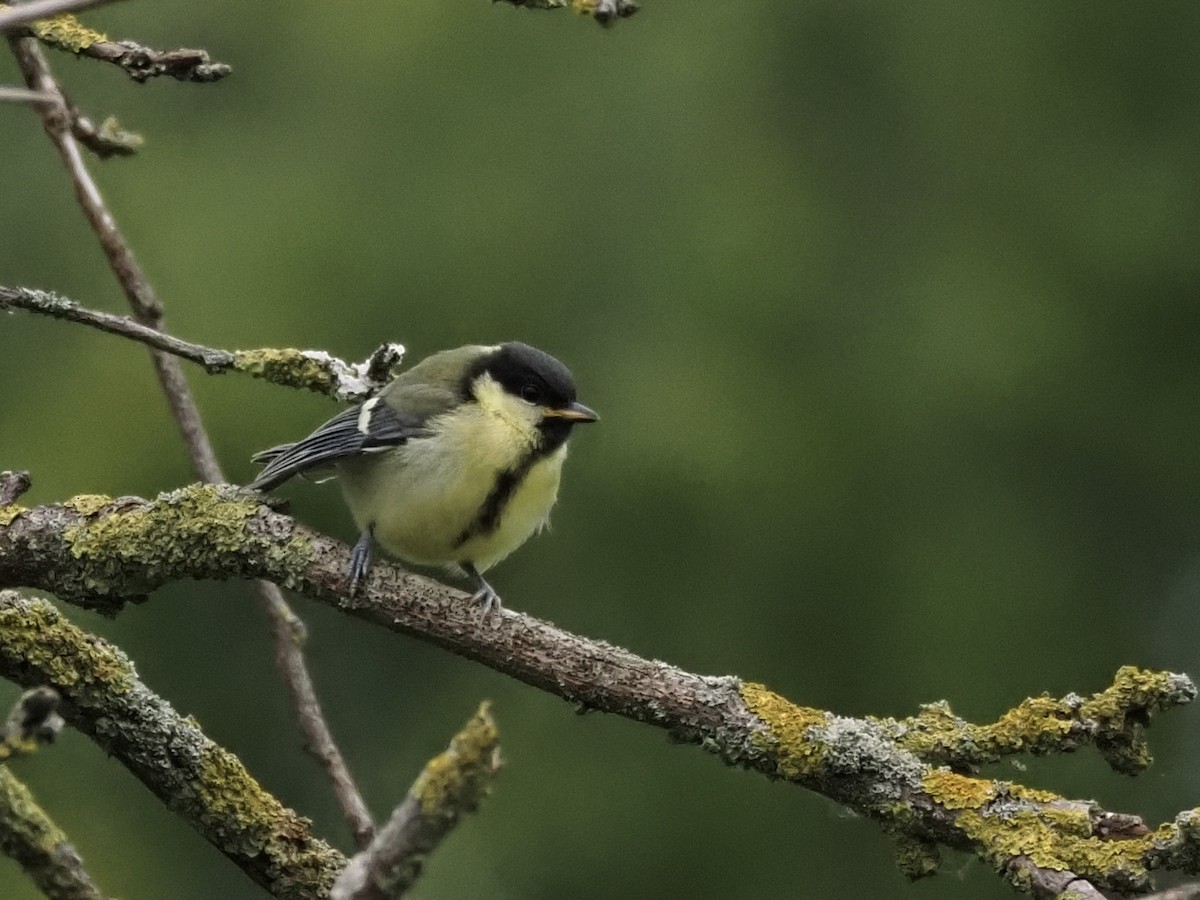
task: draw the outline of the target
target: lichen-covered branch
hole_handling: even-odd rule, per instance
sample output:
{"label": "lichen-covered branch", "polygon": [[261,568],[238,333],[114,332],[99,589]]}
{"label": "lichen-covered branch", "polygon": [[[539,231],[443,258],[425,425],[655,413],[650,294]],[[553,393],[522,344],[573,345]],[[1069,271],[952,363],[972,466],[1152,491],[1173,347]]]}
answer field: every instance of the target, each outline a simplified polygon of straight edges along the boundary
{"label": "lichen-covered branch", "polygon": [[452,740],[448,749],[429,761],[407,795],[366,850],[354,856],[335,884],[330,900],[392,900],[401,896],[415,883],[428,856],[454,828],[462,814],[476,811],[500,766],[498,732],[489,705],[485,701],[467,724]]}
{"label": "lichen-covered branch", "polygon": [[[69,601],[111,614],[162,585],[183,578],[264,577],[382,627],[419,637],[588,709],[614,713],[667,730],[679,742],[699,744],[731,764],[802,785],[878,821],[901,840],[901,865],[913,876],[934,870],[938,845],[971,852],[1003,872],[1019,856],[1038,869],[1073,873],[1102,890],[1148,890],[1153,867],[1200,873],[1200,810],[1190,810],[1152,832],[1135,817],[1115,815],[1089,803],[1001,781],[970,777],[938,765],[940,749],[967,743],[947,722],[934,748],[905,746],[896,723],[842,717],[797,705],[763,687],[737,678],[700,676],[570,632],[506,608],[480,627],[477,608],[465,594],[381,561],[354,598],[346,597],[348,548],[272,510],[256,495],[232,486],[195,485],[150,500],[83,496],[63,504],[0,510],[0,584],[24,584],[50,591]],[[1140,734],[1151,715],[1194,699],[1197,690],[1187,676],[1123,668],[1112,687],[1079,705],[1108,737],[1134,751],[1119,758],[1147,762]],[[1002,738],[1004,718],[990,728],[1004,746],[1015,744],[1016,736]],[[1030,891],[1029,879],[1013,874],[1012,883]],[[1063,739],[1053,728],[1044,751]],[[1035,727],[1018,714],[1019,728]]]}
{"label": "lichen-covered branch", "polygon": [[156,50],[128,40],[110,41],[107,35],[85,25],[71,14],[61,14],[52,17],[29,22],[28,31],[45,44],[61,50],[115,64],[134,80],[140,83],[154,77],[166,75],[181,81],[204,83],[214,82],[230,74],[231,69],[226,63],[212,63],[206,51],[195,49]]}
{"label": "lichen-covered branch", "polygon": [[185,341],[126,317],[89,309],[51,292],[21,287],[0,286],[0,310],[19,309],[62,320],[86,325],[104,332],[124,337],[197,364],[211,374],[239,372],[287,387],[307,389],[345,402],[361,402],[384,386],[403,357],[404,346],[394,343],[383,344],[361,363],[348,363],[324,352],[287,349],[266,349],[231,351],[210,348]]}
{"label": "lichen-covered branch", "polygon": [[206,737],[193,721],[182,716],[141,682],[130,660],[108,642],[79,630],[46,601],[25,597],[13,591],[0,591],[0,675],[23,685],[50,685],[69,701],[63,712],[69,723],[118,759],[159,798],[272,895],[290,900],[315,900],[326,897],[346,858],[310,833],[310,822],[284,806],[254,780],[235,756]]}
{"label": "lichen-covered branch", "polygon": [[1016,754],[1044,755],[1050,753],[1068,752],[1093,743],[1113,769],[1124,774],[1137,774],[1151,762],[1144,740],[1142,724],[1158,709],[1153,706],[1162,699],[1160,695],[1145,691],[1131,669],[1120,672],[1115,685],[1088,698],[1072,693],[1058,700],[1045,695],[1024,700],[993,724],[975,725],[956,717],[946,701],[924,705],[918,715],[902,720],[878,720],[896,743],[927,762],[948,765],[957,770],[968,770]]}
{"label": "lichen-covered branch", "polygon": [[80,856],[63,832],[38,804],[26,786],[5,765],[0,765],[0,851],[15,861],[49,900],[104,900],[102,895],[85,869]]}

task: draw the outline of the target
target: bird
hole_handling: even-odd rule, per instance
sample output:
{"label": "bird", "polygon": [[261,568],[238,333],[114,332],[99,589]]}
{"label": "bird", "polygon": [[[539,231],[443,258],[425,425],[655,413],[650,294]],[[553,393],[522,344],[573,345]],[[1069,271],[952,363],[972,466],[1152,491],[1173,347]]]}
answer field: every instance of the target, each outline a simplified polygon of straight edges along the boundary
{"label": "bird", "polygon": [[348,594],[353,598],[370,570],[375,544],[406,563],[444,568],[470,578],[475,588],[473,599],[482,604],[484,619],[502,607],[499,596],[482,574],[545,527],[558,494],[562,468],[574,426],[597,421],[597,413],[577,400],[577,387],[571,371],[553,356],[527,344],[514,341],[493,345],[471,345],[434,353],[400,374],[373,397],[334,416],[303,439],[261,451],[251,458],[264,467],[248,487],[265,493],[295,476],[332,468],[360,534],[351,554]]}

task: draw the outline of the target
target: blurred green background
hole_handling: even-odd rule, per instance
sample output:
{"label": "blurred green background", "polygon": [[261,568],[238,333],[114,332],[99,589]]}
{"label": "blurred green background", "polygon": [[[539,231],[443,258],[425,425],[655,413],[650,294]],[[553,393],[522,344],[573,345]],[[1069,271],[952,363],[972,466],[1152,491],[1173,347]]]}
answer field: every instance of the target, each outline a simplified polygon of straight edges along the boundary
{"label": "blurred green background", "polygon": [[[117,69],[52,53],[59,75],[83,109],[146,135],[142,153],[93,166],[116,216],[161,294],[174,333],[215,347],[302,346],[359,360],[385,339],[405,342],[412,361],[448,345],[522,338],[566,360],[603,423],[577,434],[553,528],[492,573],[507,605],[696,671],[762,680],[794,700],[848,714],[906,715],[940,697],[969,719],[988,720],[1029,694],[1101,690],[1121,663],[1200,672],[1200,252],[1200,4],[765,2],[706,4],[648,0],[639,16],[607,32],[566,12],[538,13],[484,2],[258,3],[120,3],[86,20],[154,47],[201,46],[236,70],[220,85],[132,84]],[[494,699],[507,765],[492,798],[433,857],[417,898],[793,897],[1000,898],[1012,895],[981,863],[951,854],[937,878],[909,885],[879,829],[810,793],[732,769],[647,727],[604,715],[578,716],[564,703],[450,655],[297,600],[311,631],[309,658],[332,724],[373,809],[382,818],[483,697]],[[33,470],[32,504],[89,492],[150,495],[194,480],[142,349],[105,335],[20,314],[0,319],[0,466]],[[253,590],[237,583],[176,585],[112,622],[70,609],[71,618],[129,651],[147,682],[244,759],[254,774],[343,849],[351,847],[324,778],[303,751]],[[73,838],[105,892],[123,898],[253,898],[263,894],[87,740],[69,731],[55,748],[13,766]],[[51,289],[97,308],[126,309],[33,113],[0,106],[0,283]],[[1200,709],[1183,709],[1152,728],[1156,765],[1138,780],[1111,775],[1094,752],[985,771],[1160,821],[1200,802]],[[246,481],[253,451],[302,434],[335,411],[326,399],[192,369],[194,387],[228,473]],[[297,517],[348,540],[354,535],[334,484],[287,488]],[[0,898],[35,896],[13,862],[0,859]],[[14,63],[2,57],[0,84],[20,81]]]}

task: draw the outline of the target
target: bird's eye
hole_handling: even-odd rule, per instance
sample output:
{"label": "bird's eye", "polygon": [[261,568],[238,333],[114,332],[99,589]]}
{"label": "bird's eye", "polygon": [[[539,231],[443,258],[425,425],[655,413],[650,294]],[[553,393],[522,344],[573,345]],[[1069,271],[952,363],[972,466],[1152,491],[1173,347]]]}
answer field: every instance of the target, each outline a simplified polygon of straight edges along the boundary
{"label": "bird's eye", "polygon": [[526,384],[521,388],[520,395],[523,400],[531,404],[537,404],[541,399],[541,391],[535,384]]}

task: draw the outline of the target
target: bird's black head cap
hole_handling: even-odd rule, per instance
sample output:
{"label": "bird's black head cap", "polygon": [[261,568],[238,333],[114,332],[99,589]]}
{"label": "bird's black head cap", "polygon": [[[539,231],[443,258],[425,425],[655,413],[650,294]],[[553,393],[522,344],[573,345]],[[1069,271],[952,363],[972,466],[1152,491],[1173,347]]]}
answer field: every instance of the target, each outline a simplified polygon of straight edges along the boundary
{"label": "bird's black head cap", "polygon": [[533,403],[552,408],[562,408],[576,400],[577,390],[572,374],[566,366],[545,352],[521,342],[510,342],[501,345],[494,351],[481,357],[468,370],[464,387],[468,393],[471,384],[482,374],[487,373],[509,393]]}
{"label": "bird's black head cap", "polygon": [[[463,395],[468,398],[471,394],[471,386],[479,376],[486,373],[502,386],[507,393],[534,404],[552,409],[564,409],[576,401],[577,388],[570,370],[554,357],[536,348],[520,342],[508,342],[476,361],[467,371],[463,385]],[[549,454],[562,445],[570,435],[574,422],[569,418],[547,417],[537,426],[541,436],[536,456]]]}

